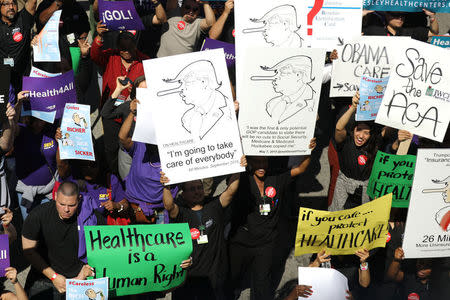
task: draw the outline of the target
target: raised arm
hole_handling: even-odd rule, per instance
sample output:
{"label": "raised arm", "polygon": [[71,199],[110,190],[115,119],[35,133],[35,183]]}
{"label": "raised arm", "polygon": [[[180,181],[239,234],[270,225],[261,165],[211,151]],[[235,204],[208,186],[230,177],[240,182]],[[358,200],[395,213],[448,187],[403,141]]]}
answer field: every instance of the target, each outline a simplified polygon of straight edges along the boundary
{"label": "raised arm", "polygon": [[[292,178],[297,176],[305,172],[310,162],[310,156],[309,156],[301,162],[298,166],[292,168],[290,173]],[[316,139],[315,137],[311,139],[309,146],[309,147],[312,151],[316,146]]]}
{"label": "raised arm", "polygon": [[136,99],[135,99],[131,101],[130,106],[130,111],[131,111],[123,123],[120,129],[119,134],[119,140],[122,146],[128,151],[132,148],[133,144],[133,142],[130,136],[129,135],[132,125],[133,120],[136,115],[137,109],[137,103],[139,103],[140,102]]}
{"label": "raised arm", "polygon": [[342,143],[345,139],[347,135],[347,132],[345,128],[353,114],[356,110],[359,103],[360,96],[358,91],[352,98],[352,104],[350,108],[344,113],[338,121],[336,125],[335,132],[335,139],[336,143]]}
{"label": "raised arm", "polygon": [[163,6],[159,0],[152,0],[152,2],[156,5],[155,8],[155,15],[153,16],[152,23],[154,25],[159,25],[163,24],[167,22],[167,17],[166,12]]}
{"label": "raised arm", "polygon": [[164,208],[168,211],[170,218],[175,218],[177,217],[179,212],[179,208],[177,204],[174,203],[174,200],[171,192],[169,184],[168,186],[169,180],[165,175],[165,173],[161,171],[160,173],[161,177],[160,176],[160,181],[163,186],[163,198]]}
{"label": "raised arm", "polygon": [[430,25],[430,29],[428,35],[429,37],[439,34],[439,26],[435,11],[434,13],[426,9],[423,9],[424,13],[429,17]]}
{"label": "raised arm", "polygon": [[25,9],[32,15],[34,15],[36,11],[37,1],[38,0],[28,0],[25,4]]}
{"label": "raised arm", "polygon": [[[238,189],[239,185],[239,183],[240,173],[234,173],[236,174],[232,174],[228,181],[228,185],[226,190],[221,194],[219,199],[223,208],[227,207],[231,202]],[[243,168],[247,166],[247,161],[245,155],[243,155],[240,160],[240,164]]]}
{"label": "raised arm", "polygon": [[7,152],[11,150],[13,146],[14,139],[16,126],[15,117],[15,109],[9,104],[11,103],[7,103],[7,111],[6,109],[7,122],[4,123],[2,136],[0,138],[0,147],[3,152]]}
{"label": "raised arm", "polygon": [[56,0],[47,8],[40,13],[38,17],[39,21],[41,25],[45,25],[49,19],[50,19],[54,12],[62,8],[63,4],[63,2],[58,0]]}
{"label": "raised arm", "polygon": [[13,214],[11,210],[8,208],[4,207],[5,213],[1,218],[1,219],[5,234],[9,235],[8,236],[9,244],[12,244],[17,238],[17,234],[16,230],[14,226],[11,222],[13,218]]}
{"label": "raised arm", "polygon": [[359,257],[360,261],[360,267],[358,271],[359,275],[359,283],[362,287],[366,288],[369,286],[371,278],[370,279],[370,274],[369,267],[367,261],[366,261],[370,254],[368,250],[367,249],[363,249],[362,250],[358,250],[355,254]]}
{"label": "raised arm", "polygon": [[211,7],[208,2],[198,1],[199,3],[203,4],[203,6],[205,17],[201,22],[200,25],[202,31],[206,32],[210,27],[214,25],[215,21],[216,21],[214,13]]}
{"label": "raised arm", "polygon": [[231,11],[234,7],[234,0],[228,0],[224,5],[224,10],[222,14],[217,20],[211,28],[209,32],[209,37],[212,39],[219,39],[222,34],[224,26],[231,12]]}
{"label": "raised arm", "polygon": [[400,247],[395,250],[394,254],[394,258],[390,265],[389,266],[387,273],[387,277],[392,280],[398,282],[404,281],[403,280],[404,276],[404,272],[400,270],[401,260],[403,259],[404,255],[403,249]]}

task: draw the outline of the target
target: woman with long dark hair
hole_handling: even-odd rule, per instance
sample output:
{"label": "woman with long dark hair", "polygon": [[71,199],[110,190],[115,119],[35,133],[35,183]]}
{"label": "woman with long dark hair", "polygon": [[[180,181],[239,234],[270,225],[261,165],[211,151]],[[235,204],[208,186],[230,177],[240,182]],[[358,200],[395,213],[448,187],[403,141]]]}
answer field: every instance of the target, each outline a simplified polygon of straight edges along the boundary
{"label": "woman with long dark hair", "polygon": [[347,126],[350,120],[355,118],[353,117],[359,102],[359,92],[357,92],[352,100],[352,104],[346,112],[341,116],[336,125],[335,136],[336,149],[338,154],[340,169],[335,188],[333,200],[329,208],[330,211],[336,211],[357,206],[364,203],[368,202],[369,198],[366,192],[368,181],[381,136],[379,131],[373,122],[354,122],[351,126]]}

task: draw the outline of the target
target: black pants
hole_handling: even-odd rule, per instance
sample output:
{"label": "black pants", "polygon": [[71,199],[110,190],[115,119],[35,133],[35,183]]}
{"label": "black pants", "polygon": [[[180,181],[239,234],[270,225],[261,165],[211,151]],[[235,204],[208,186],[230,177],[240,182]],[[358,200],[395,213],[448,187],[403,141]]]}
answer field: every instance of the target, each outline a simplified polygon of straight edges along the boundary
{"label": "black pants", "polygon": [[172,292],[172,300],[220,300],[224,299],[223,289],[221,285],[217,287],[213,287],[212,283],[208,277],[190,277],[188,276],[185,283],[181,286],[176,289]]}
{"label": "black pants", "polygon": [[248,273],[250,276],[251,300],[272,300],[274,292],[272,286],[271,278],[272,256],[274,244],[272,243],[258,247],[248,247],[235,243],[231,243],[229,252],[230,258],[230,268],[231,284],[233,289],[241,288],[242,275]]}

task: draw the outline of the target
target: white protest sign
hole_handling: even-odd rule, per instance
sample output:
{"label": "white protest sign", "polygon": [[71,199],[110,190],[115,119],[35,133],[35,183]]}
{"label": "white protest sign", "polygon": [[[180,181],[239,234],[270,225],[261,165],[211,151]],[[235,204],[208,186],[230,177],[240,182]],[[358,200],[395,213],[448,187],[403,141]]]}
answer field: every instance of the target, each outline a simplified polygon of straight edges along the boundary
{"label": "white protest sign", "polygon": [[136,97],[139,101],[137,108],[136,122],[135,127],[132,138],[133,141],[157,145],[156,135],[154,127],[153,118],[153,105],[152,107],[153,100],[150,95],[149,91],[145,88],[136,88]]}
{"label": "white protest sign", "polygon": [[235,11],[236,67],[237,93],[240,98],[242,87],[241,81],[243,76],[245,53],[247,48],[252,47],[281,48],[298,48],[307,46],[306,40],[306,27],[307,1],[289,0],[280,1],[266,0],[235,0]]}
{"label": "white protest sign", "polygon": [[205,51],[148,60],[143,61],[149,96],[153,101],[153,115],[162,169],[166,174],[172,184],[198,179],[245,171],[240,165],[242,150],[223,48]]}
{"label": "white protest sign", "polygon": [[402,247],[406,258],[450,257],[450,149],[419,149],[417,155],[416,165],[404,236]]}
{"label": "white protest sign", "polygon": [[[313,291],[312,295],[309,296],[308,299],[314,300],[334,299],[332,300],[343,300],[347,299],[348,281],[344,275],[338,271],[331,268],[300,267],[298,269],[298,285],[309,285]],[[304,299],[299,297],[298,300]]]}
{"label": "white protest sign", "polygon": [[450,119],[450,59],[442,59],[448,57],[448,50],[415,40],[409,40],[401,50],[398,58],[394,63],[388,85],[376,119],[377,123],[396,128],[410,131],[414,134],[440,142],[443,141]]}
{"label": "white protest sign", "polygon": [[325,54],[325,50],[318,49],[274,48],[248,48],[246,54],[243,84],[245,88],[240,98],[239,124],[245,155],[260,155],[264,156],[271,155],[301,155],[310,153],[309,144],[314,132],[322,82]]}
{"label": "white protest sign", "polygon": [[362,0],[308,0],[308,12],[307,17],[308,37],[309,45],[314,48],[324,48],[331,51],[338,45],[342,45],[345,41],[354,39],[361,36],[362,20]]}
{"label": "white protest sign", "polygon": [[411,38],[407,37],[370,36],[369,36],[364,36],[351,41],[345,42],[342,47],[338,47],[338,58],[333,61],[333,67],[330,90],[330,97],[352,97],[358,90],[361,76],[367,76],[377,78],[384,78],[389,76],[391,70],[391,66],[396,56],[400,53],[403,43],[407,42]]}

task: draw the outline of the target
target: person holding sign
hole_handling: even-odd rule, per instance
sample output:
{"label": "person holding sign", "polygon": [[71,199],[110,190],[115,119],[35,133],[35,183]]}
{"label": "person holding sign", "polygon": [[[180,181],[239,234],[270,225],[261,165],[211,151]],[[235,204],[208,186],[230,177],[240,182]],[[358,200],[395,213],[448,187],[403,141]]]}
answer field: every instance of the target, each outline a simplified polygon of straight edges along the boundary
{"label": "person holding sign", "polygon": [[[187,207],[179,206],[175,203],[168,184],[171,183],[162,171],[161,174],[161,182],[164,186],[163,195],[164,206],[169,213],[170,218],[179,223],[188,222],[193,240],[193,265],[188,271],[188,276],[185,285],[174,291],[171,299],[222,299],[224,293],[223,289],[226,276],[227,265],[226,246],[224,237],[225,217],[225,209],[231,202],[236,192],[239,185],[239,173],[229,176],[227,189],[221,194],[211,199],[205,199],[203,185],[201,180],[186,182],[182,184],[182,201]],[[247,164],[245,156],[241,157],[241,166],[246,166]]]}
{"label": "person holding sign", "polygon": [[[161,165],[159,156],[157,146],[149,144],[133,141],[130,133],[134,119],[137,113],[137,104],[139,100],[135,99],[130,102],[130,112],[120,128],[119,139],[122,146],[132,158],[132,162],[129,173],[126,180],[126,199],[130,202],[135,215],[135,221],[139,224],[147,224],[154,223],[158,224],[165,223],[169,223],[169,215],[164,209],[163,200],[163,186],[160,182],[160,171]],[[174,188],[172,191],[172,197],[176,196],[178,189]]]}
{"label": "person holding sign", "polygon": [[[167,22],[163,24],[163,33],[161,37],[160,46],[156,57],[162,57],[179,54],[193,52],[195,46],[200,38],[202,32],[206,33],[211,26],[215,23],[215,15],[208,1],[207,2],[196,0],[184,0],[181,9],[178,7],[177,0],[167,0],[166,10],[168,11],[168,18]],[[205,18],[199,18],[201,6],[203,7]]]}
{"label": "person holding sign", "polygon": [[[274,249],[278,234],[277,227],[281,211],[280,206],[285,205],[288,200],[285,196],[286,190],[292,179],[304,172],[309,164],[311,156],[307,156],[305,159],[291,169],[281,174],[271,174],[267,157],[250,157],[248,171],[242,175],[237,195],[238,200],[233,202],[232,211],[233,215],[230,236],[230,271],[231,283],[234,289],[239,289],[242,272],[248,268],[251,273],[251,298],[260,300],[273,299],[274,288],[271,283],[271,273]],[[315,138],[310,141],[309,149],[314,149],[316,145]],[[238,293],[234,295],[237,299],[239,291],[234,291]]]}
{"label": "person holding sign", "polygon": [[73,278],[82,280],[95,275],[93,268],[83,262],[81,258],[86,255],[85,242],[79,239],[80,230],[84,235],[83,225],[96,225],[100,223],[93,211],[86,211],[92,201],[80,201],[79,187],[74,183],[67,181],[60,184],[57,191],[55,200],[41,205],[32,211],[23,224],[22,237],[23,253],[32,266],[27,278],[26,289],[31,298],[36,295],[40,299],[65,299],[66,278]]}
{"label": "person holding sign", "polygon": [[376,128],[374,123],[363,121],[354,123],[349,134],[347,131],[347,125],[351,119],[354,119],[355,112],[359,103],[359,92],[357,92],[352,100],[352,104],[348,110],[341,116],[336,125],[335,134],[336,149],[338,154],[340,169],[335,188],[333,199],[329,211],[337,211],[357,206],[368,202],[369,198],[366,191],[374,158],[378,148]]}
{"label": "person holding sign", "polygon": [[6,105],[6,121],[1,125],[2,129],[2,133],[0,137],[0,206],[9,207],[11,202],[5,170],[5,154],[9,152],[13,147],[14,139],[17,125],[16,120],[16,114],[14,109],[9,102]]}
{"label": "person holding sign", "polygon": [[376,26],[370,26],[363,28],[363,34],[370,36],[411,36],[411,38],[426,42],[428,39],[428,37],[439,34],[439,27],[436,15],[437,14],[426,9],[423,9],[424,14],[429,17],[430,24],[430,28],[424,27],[419,27],[405,28],[403,27],[406,15],[406,12],[390,12],[392,11],[385,12],[385,19],[386,19],[384,27]]}

